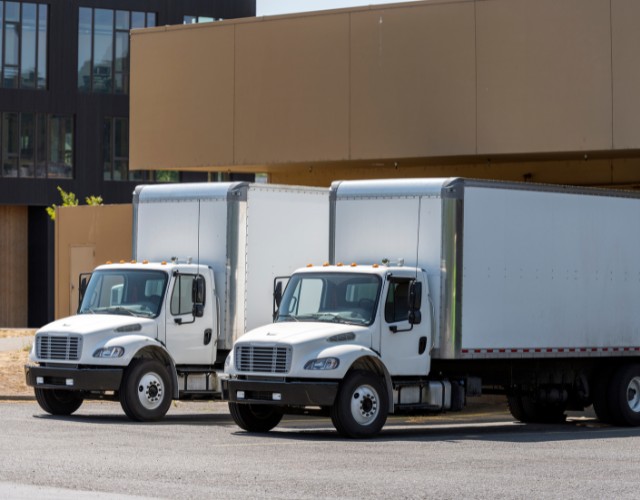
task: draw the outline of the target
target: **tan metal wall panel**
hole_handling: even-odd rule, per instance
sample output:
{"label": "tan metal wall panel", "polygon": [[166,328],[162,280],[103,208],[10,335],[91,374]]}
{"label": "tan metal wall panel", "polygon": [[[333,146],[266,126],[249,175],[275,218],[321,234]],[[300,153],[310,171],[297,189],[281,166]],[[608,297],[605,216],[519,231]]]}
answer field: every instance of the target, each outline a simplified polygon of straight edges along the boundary
{"label": "tan metal wall panel", "polygon": [[0,259],[3,265],[0,281],[0,327],[26,327],[28,322],[28,208],[20,206],[0,206]]}
{"label": "tan metal wall panel", "polygon": [[337,14],[273,20],[249,23],[241,23],[236,26],[236,87],[235,164],[276,163],[294,161],[312,161],[348,159],[349,149],[349,14]]}
{"label": "tan metal wall panel", "polygon": [[351,159],[460,155],[475,154],[475,49],[474,30],[475,16],[473,3],[454,3],[361,12],[354,12],[351,16]]}
{"label": "tan metal wall panel", "polygon": [[[70,298],[71,293],[77,294],[78,272],[91,272],[93,268],[108,261],[130,260],[132,253],[132,204],[114,205],[64,207],[57,209],[55,228],[55,315],[56,319],[75,313]],[[82,267],[77,262],[73,266],[72,257],[80,246],[93,248],[93,262],[89,262],[87,258],[83,258]]]}
{"label": "tan metal wall panel", "polygon": [[139,169],[200,167],[210,165],[227,165],[233,162],[234,35],[234,25],[218,26],[214,29],[207,29],[202,24],[184,27],[162,28],[151,29],[131,37],[131,100],[130,127],[131,141],[130,160],[132,168]]}
{"label": "tan metal wall panel", "polygon": [[612,41],[613,71],[613,148],[618,149],[635,149],[640,148],[640,101],[638,97],[640,86],[640,30],[637,25],[640,18],[640,3],[636,0],[612,0],[612,19],[613,37]]}
{"label": "tan metal wall panel", "polygon": [[476,3],[477,21],[478,154],[487,154],[596,150],[612,148],[611,43],[610,0],[488,0]]}

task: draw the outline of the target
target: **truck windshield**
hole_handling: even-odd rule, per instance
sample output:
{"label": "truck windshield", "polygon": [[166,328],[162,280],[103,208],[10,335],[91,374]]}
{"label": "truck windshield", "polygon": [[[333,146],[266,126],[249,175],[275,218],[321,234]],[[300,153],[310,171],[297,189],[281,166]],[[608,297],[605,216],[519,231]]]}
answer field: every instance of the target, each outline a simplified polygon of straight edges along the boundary
{"label": "truck windshield", "polygon": [[280,305],[276,322],[293,321],[319,321],[363,325],[369,325],[374,321],[381,283],[379,276],[353,273],[305,273],[292,276],[286,288]]}
{"label": "truck windshield", "polygon": [[115,314],[145,317],[157,317],[160,312],[168,278],[166,272],[156,271],[130,270],[119,269],[115,270],[100,270],[93,273],[89,282],[78,313],[83,314]]}

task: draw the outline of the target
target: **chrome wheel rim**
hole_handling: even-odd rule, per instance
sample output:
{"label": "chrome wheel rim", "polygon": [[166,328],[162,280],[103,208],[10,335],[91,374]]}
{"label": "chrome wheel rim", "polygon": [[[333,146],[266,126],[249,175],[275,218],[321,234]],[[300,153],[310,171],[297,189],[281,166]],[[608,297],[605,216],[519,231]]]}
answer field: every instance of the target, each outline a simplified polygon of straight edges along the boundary
{"label": "chrome wheel rim", "polygon": [[162,403],[164,396],[164,389],[163,382],[159,375],[153,372],[148,372],[140,380],[138,386],[138,398],[142,406],[149,410],[157,409]]}
{"label": "chrome wheel rim", "polygon": [[627,402],[632,412],[639,413],[640,411],[640,376],[635,376],[637,377],[632,378],[628,385],[627,390]]}
{"label": "chrome wheel rim", "polygon": [[377,391],[371,385],[362,385],[353,391],[351,401],[351,413],[353,418],[359,425],[366,426],[372,424],[375,420],[379,411],[379,399]]}

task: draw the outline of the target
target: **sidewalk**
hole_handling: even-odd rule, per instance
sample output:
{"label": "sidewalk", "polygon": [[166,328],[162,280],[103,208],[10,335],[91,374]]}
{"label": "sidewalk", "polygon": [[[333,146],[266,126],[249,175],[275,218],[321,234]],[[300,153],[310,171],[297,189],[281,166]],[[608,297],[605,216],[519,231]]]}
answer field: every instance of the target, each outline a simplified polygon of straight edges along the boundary
{"label": "sidewalk", "polygon": [[0,328],[0,401],[11,401],[34,400],[33,390],[25,385],[24,378],[24,365],[27,361],[27,350],[34,340],[35,329],[17,328]]}
{"label": "sidewalk", "polygon": [[33,336],[25,336],[21,337],[14,337],[0,338],[0,352],[18,351],[22,350],[31,345],[32,345],[34,338]]}

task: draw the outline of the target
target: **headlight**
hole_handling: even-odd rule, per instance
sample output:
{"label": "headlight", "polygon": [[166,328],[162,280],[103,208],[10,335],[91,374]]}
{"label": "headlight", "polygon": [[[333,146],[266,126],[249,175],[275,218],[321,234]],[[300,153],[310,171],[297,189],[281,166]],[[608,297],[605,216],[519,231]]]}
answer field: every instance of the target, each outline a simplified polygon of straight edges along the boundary
{"label": "headlight", "polygon": [[339,358],[330,357],[328,358],[320,358],[312,360],[306,363],[304,367],[305,370],[331,370],[336,369],[339,365]]}
{"label": "headlight", "polygon": [[124,347],[116,346],[111,347],[106,347],[98,349],[94,352],[93,357],[100,358],[118,358],[123,356],[125,351]]}

